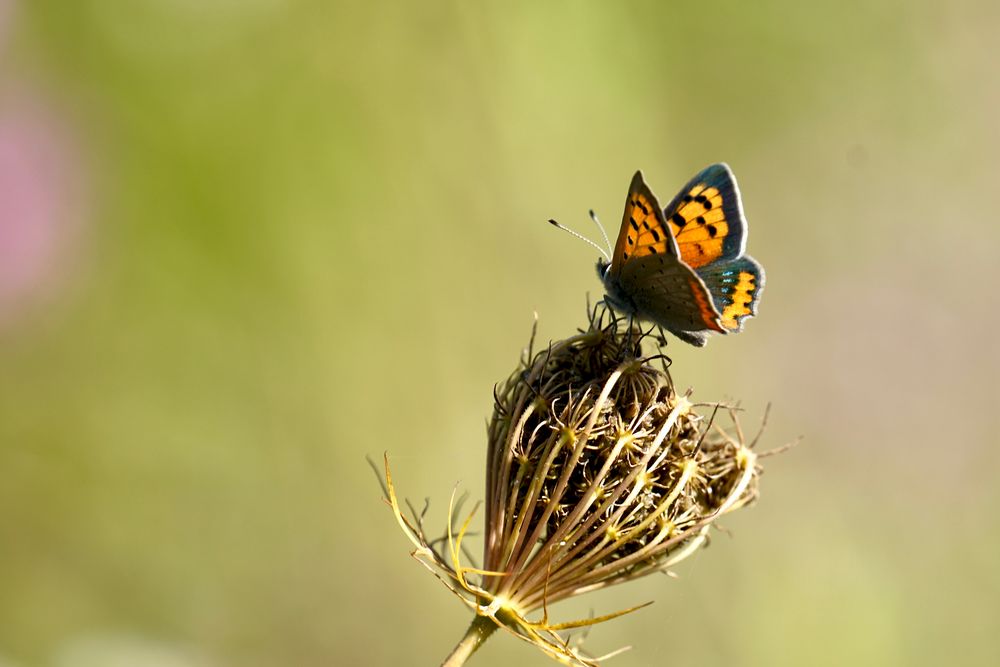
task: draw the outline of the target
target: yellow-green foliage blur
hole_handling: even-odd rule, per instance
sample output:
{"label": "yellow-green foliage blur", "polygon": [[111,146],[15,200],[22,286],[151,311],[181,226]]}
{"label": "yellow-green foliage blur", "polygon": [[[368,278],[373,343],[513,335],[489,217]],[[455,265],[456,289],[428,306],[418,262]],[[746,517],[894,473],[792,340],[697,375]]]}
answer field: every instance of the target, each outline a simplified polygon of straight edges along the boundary
{"label": "yellow-green foliage blur", "polygon": [[[0,664],[4,667],[237,667],[439,664],[471,620],[469,612],[412,558],[364,458],[389,451],[400,495],[431,502],[428,524],[441,529],[454,484],[481,499],[492,385],[512,372],[538,312],[541,342],[573,333],[602,292],[593,267],[598,253],[545,223],[551,217],[596,238],[588,207],[617,231],[628,182],[638,167],[663,201],[709,162],[727,161],[739,179],[750,229],[748,250],[768,271],[760,312],[739,336],[715,337],[701,350],[670,340],[673,379],[696,400],[741,401],[750,433],[769,402],[774,405],[762,450],[804,437],[801,447],[765,462],[759,503],[724,520],[709,549],[678,567],[679,580],[658,576],[550,609],[555,622],[656,600],[651,607],[593,629],[585,644],[595,655],[632,645],[612,666],[993,665],[1000,663],[1000,410],[997,273],[1000,262],[1000,70],[997,66],[1000,7],[991,1],[419,2],[276,0],[0,0]],[[540,652],[498,632],[469,665],[550,665]]]}

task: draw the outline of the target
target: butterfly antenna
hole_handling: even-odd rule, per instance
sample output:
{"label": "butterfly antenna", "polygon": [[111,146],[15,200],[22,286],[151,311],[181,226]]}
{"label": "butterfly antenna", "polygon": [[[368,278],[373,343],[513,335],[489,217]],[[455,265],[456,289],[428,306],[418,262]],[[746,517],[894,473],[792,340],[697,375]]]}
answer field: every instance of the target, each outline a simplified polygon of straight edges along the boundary
{"label": "butterfly antenna", "polygon": [[611,246],[610,241],[605,229],[602,224],[599,220],[594,210],[590,208],[589,213],[591,218],[597,226],[601,233],[609,252],[607,257],[610,257]]}
{"label": "butterfly antenna", "polygon": [[554,220],[550,218],[549,223],[558,228],[585,242],[600,252],[609,263],[611,259],[609,252],[602,248],[593,241],[578,233],[568,228]]}

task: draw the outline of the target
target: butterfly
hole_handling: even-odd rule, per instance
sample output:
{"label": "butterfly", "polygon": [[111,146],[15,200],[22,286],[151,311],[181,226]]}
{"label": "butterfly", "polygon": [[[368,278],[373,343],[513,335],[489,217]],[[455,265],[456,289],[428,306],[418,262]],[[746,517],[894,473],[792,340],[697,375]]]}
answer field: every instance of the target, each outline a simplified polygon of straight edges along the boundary
{"label": "butterfly", "polygon": [[746,318],[755,315],[765,280],[763,268],[756,260],[744,254],[748,227],[734,175],[726,164],[718,163],[701,170],[663,209],[638,170],[633,178],[627,196],[621,228],[612,255],[598,260],[597,269],[606,291],[605,302],[618,312],[657,324],[685,342],[699,347],[705,345],[711,333],[725,334],[741,332]]}

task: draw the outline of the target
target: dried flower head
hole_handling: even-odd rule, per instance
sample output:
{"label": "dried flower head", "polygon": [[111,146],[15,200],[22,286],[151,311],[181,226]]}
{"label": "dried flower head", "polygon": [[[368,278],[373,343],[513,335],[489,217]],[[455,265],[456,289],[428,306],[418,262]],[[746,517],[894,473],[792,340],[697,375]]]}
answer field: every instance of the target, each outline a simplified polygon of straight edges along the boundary
{"label": "dried flower head", "polygon": [[459,665],[499,626],[567,664],[597,666],[599,659],[587,656],[564,636],[564,631],[608,620],[640,607],[566,624],[549,621],[547,605],[567,598],[670,568],[705,544],[710,526],[722,515],[747,504],[756,497],[758,468],[752,445],[746,445],[733,411],[734,434],[728,434],[697,413],[686,395],[677,395],[662,355],[642,357],[643,333],[623,325],[603,308],[592,313],[588,329],[534,354],[530,344],[518,368],[496,392],[496,403],[488,429],[485,544],[483,567],[465,566],[463,543],[473,515],[458,529],[449,524],[446,539],[429,539],[424,532],[423,513],[402,514],[386,465],[387,495],[401,526],[417,547],[413,554],[476,612],[476,619],[446,665]]}

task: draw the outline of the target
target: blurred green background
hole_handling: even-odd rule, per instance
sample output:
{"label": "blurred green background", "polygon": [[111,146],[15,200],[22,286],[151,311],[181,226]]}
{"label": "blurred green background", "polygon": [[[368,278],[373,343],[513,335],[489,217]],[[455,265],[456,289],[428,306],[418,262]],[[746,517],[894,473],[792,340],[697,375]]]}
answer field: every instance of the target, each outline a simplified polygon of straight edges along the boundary
{"label": "blurred green background", "polygon": [[[708,550],[679,567],[680,580],[656,577],[554,608],[557,621],[656,599],[654,606],[592,630],[586,645],[597,654],[632,645],[613,665],[997,665],[1000,661],[999,352],[995,275],[1000,255],[1000,72],[996,67],[1000,6],[993,2],[410,2],[287,0],[0,0],[0,666],[438,665],[470,621],[468,612],[412,559],[363,457],[389,451],[401,494],[432,499],[431,516],[440,526],[455,482],[480,499],[492,385],[512,371],[538,311],[541,340],[566,336],[584,323],[586,297],[599,298],[593,250],[544,224],[551,216],[592,235],[588,207],[616,229],[628,181],[637,167],[665,200],[701,166],[725,159],[738,175],[751,227],[749,250],[768,270],[760,314],[739,337],[716,338],[702,351],[671,342],[674,380],[701,400],[742,399],[751,431],[769,401],[774,407],[762,448],[805,437],[801,447],[767,462],[759,504],[729,517]],[[551,664],[533,648],[498,634],[469,664]]]}

